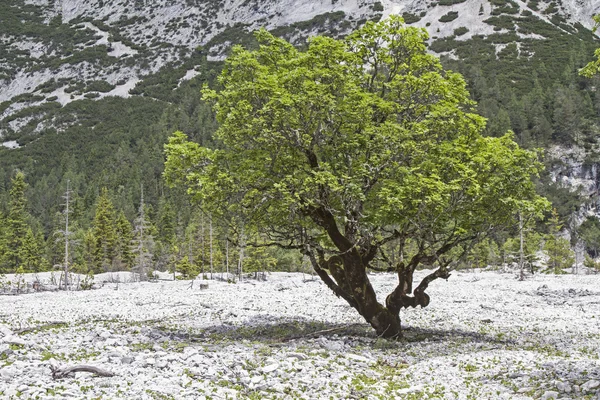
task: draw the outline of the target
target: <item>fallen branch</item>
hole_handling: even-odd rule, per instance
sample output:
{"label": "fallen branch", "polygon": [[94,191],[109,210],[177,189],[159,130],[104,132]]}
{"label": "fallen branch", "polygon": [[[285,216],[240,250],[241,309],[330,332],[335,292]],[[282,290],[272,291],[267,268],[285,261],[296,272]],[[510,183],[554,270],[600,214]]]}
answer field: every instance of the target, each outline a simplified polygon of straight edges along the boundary
{"label": "fallen branch", "polygon": [[94,366],[86,365],[78,365],[74,366],[61,368],[55,366],[51,366],[52,376],[55,380],[64,378],[68,377],[72,377],[75,372],[87,372],[92,373],[98,376],[105,377],[111,377],[116,375],[114,373]]}
{"label": "fallen branch", "polygon": [[317,331],[310,332],[305,334],[291,336],[283,338],[278,341],[285,342],[298,339],[309,338],[313,338],[345,330],[354,327],[364,325],[359,323],[347,325],[326,329]]}

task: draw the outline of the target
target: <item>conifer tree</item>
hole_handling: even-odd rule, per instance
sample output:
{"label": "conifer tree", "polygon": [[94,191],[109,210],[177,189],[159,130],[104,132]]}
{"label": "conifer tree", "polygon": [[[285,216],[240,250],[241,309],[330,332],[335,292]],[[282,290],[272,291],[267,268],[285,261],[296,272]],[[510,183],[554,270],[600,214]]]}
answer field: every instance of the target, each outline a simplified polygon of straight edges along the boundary
{"label": "conifer tree", "polygon": [[148,276],[148,272],[153,258],[154,240],[152,233],[152,227],[146,216],[143,193],[143,189],[142,191],[138,216],[134,222],[134,238],[132,242],[132,252],[135,256],[133,269],[138,275],[140,280],[146,280]]}
{"label": "conifer tree", "polygon": [[133,265],[134,259],[134,255],[132,252],[132,242],[134,237],[132,228],[130,223],[125,216],[124,212],[121,211],[118,216],[116,222],[117,245],[116,246],[116,258],[121,267],[128,270]]}
{"label": "conifer tree", "polygon": [[83,245],[80,252],[78,256],[78,263],[82,272],[86,272],[87,273],[95,271],[95,261],[94,257],[95,251],[96,241],[93,228],[90,228],[84,231],[82,230],[78,231],[78,236],[83,238]]}
{"label": "conifer tree", "polygon": [[158,214],[156,219],[157,225],[157,229],[155,255],[159,265],[160,265],[164,268],[170,269],[174,267],[176,262],[176,255],[178,252],[176,230],[176,217],[172,205],[169,201],[162,198],[159,203]]}
{"label": "conifer tree", "polygon": [[564,273],[564,269],[572,267],[575,261],[574,254],[567,239],[560,236],[560,232],[562,228],[557,211],[553,209],[552,216],[549,220],[549,234],[547,235],[544,247],[548,257],[547,264],[550,272],[558,274]]}
{"label": "conifer tree", "polygon": [[12,184],[10,192],[9,211],[7,219],[7,246],[8,270],[15,270],[23,263],[22,253],[22,249],[27,233],[28,226],[27,221],[28,215],[26,209],[26,204],[25,191],[27,187],[23,172],[18,172],[12,180]]}
{"label": "conifer tree", "polygon": [[41,255],[43,245],[39,241],[39,236],[34,234],[33,230],[28,226],[22,246],[20,250],[21,264],[26,272],[40,272],[44,270],[44,261]]}
{"label": "conifer tree", "polygon": [[7,219],[5,215],[0,210],[0,273],[5,272],[5,266],[8,261],[7,259],[8,249],[7,245],[8,235]]}
{"label": "conifer tree", "polygon": [[115,256],[117,237],[115,224],[116,218],[114,207],[108,195],[108,190],[103,188],[97,203],[93,225],[94,247],[93,251],[94,267],[95,271],[108,271],[112,264]]}
{"label": "conifer tree", "polygon": [[170,202],[168,201],[162,201],[159,207],[158,225],[159,235],[159,239],[161,242],[169,244],[171,246],[175,244],[176,238],[175,225],[175,221],[176,217]]}

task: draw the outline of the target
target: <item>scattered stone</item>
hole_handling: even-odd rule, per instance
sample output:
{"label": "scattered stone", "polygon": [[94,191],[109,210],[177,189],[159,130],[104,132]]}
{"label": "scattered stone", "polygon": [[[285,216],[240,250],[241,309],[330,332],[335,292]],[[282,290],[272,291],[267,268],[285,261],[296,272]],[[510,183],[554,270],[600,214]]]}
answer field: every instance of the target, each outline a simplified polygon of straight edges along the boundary
{"label": "scattered stone", "polygon": [[568,382],[558,382],[556,385],[557,388],[560,392],[565,393],[569,393],[572,391],[571,386]]}
{"label": "scattered stone", "polygon": [[555,391],[547,391],[541,396],[541,400],[557,399],[559,395],[559,393]]}
{"label": "scattered stone", "polygon": [[[544,275],[522,283],[514,290],[510,279],[499,285],[503,292],[492,287],[502,276],[483,271],[480,275],[484,288],[465,292],[474,299],[460,305],[466,310],[454,310],[443,302],[436,303],[436,307],[405,317],[413,321],[413,328],[406,331],[406,341],[390,342],[376,339],[366,323],[351,336],[302,337],[289,341],[265,344],[248,335],[238,341],[236,334],[247,328],[260,334],[262,328],[298,320],[300,324],[321,319],[330,323],[352,323],[356,315],[340,313],[337,307],[304,308],[304,290],[320,290],[310,294],[311,300],[325,298],[326,287],[316,282],[311,287],[288,285],[290,298],[276,298],[279,292],[266,284],[230,286],[218,281],[211,282],[211,295],[187,290],[186,282],[164,282],[164,295],[154,283],[120,284],[119,291],[81,293],[54,293],[52,308],[28,296],[0,300],[1,313],[8,326],[22,326],[25,317],[40,320],[65,320],[72,315],[72,327],[58,332],[40,331],[17,336],[31,344],[27,348],[12,352],[0,333],[0,388],[1,396],[14,395],[24,385],[30,389],[21,397],[42,399],[96,397],[113,398],[120,389],[131,399],[163,394],[190,400],[205,392],[215,399],[233,398],[252,391],[260,398],[282,398],[300,392],[304,398],[398,398],[426,396],[437,385],[444,387],[438,397],[453,400],[466,398],[469,390],[460,385],[466,376],[476,377],[481,398],[506,399],[527,398],[564,400],[568,398],[598,397],[596,360],[557,357],[546,349],[577,353],[579,348],[597,349],[597,338],[580,332],[600,333],[595,321],[586,313],[571,315],[579,323],[566,330],[555,328],[567,324],[562,310],[549,309],[544,298],[532,294],[532,289],[548,281]],[[54,383],[49,373],[52,353],[59,362],[88,364],[115,370],[119,376],[109,379],[86,377],[77,384],[73,378]],[[561,280],[567,280],[566,288],[579,287],[579,282],[566,276],[549,284],[548,296],[565,295]],[[574,305],[598,302],[600,293],[578,298]],[[493,324],[483,325],[493,314],[482,314],[478,304],[494,307]],[[431,288],[452,296],[460,293],[442,283]],[[580,288],[595,287],[600,277],[586,276]],[[508,287],[514,292],[519,307],[502,299]],[[377,274],[373,274],[373,285],[392,285]],[[208,304],[198,307],[193,297],[201,298]],[[495,340],[502,331],[509,340]],[[70,359],[81,352],[89,358]],[[520,388],[519,393],[507,392],[508,387]],[[582,383],[583,389],[577,394],[575,383]],[[79,387],[91,386],[84,396]],[[282,282],[275,272],[271,281]],[[475,372],[465,369],[469,365],[477,366]],[[235,309],[235,313],[220,312],[228,308]],[[582,371],[590,372],[582,382]],[[480,332],[481,326],[487,327],[485,335]],[[524,309],[521,304],[529,302],[530,306]]]}
{"label": "scattered stone", "polygon": [[108,331],[103,331],[101,332],[100,332],[98,336],[104,339],[107,339],[111,337],[112,336],[110,332]]}
{"label": "scattered stone", "polygon": [[124,364],[132,364],[134,362],[134,358],[130,356],[126,356],[121,358],[121,363]]}
{"label": "scattered stone", "polygon": [[414,393],[419,393],[423,392],[423,387],[419,385],[420,386],[414,386],[407,388],[400,389],[396,391],[396,393],[398,396],[403,395]]}
{"label": "scattered stone", "polygon": [[323,344],[322,345],[323,348],[329,351],[338,352],[342,351],[344,348],[344,344],[338,341],[328,341]]}
{"label": "scattered stone", "polygon": [[294,358],[300,360],[305,360],[309,357],[305,354],[299,353],[295,353],[291,352],[293,353],[289,353],[286,355],[290,358]]}
{"label": "scattered stone", "polygon": [[21,385],[17,387],[17,391],[20,392],[26,392],[30,390],[29,386],[25,385]]}
{"label": "scattered stone", "polygon": [[280,365],[277,363],[272,363],[274,364],[267,365],[265,366],[261,369],[263,373],[270,373],[278,369]]}
{"label": "scattered stone", "polygon": [[589,380],[581,386],[581,390],[584,392],[590,392],[599,387],[600,385],[600,381],[596,380]]}
{"label": "scattered stone", "polygon": [[2,339],[4,343],[11,345],[26,346],[28,345],[28,342],[23,339],[19,337],[13,336],[7,336]]}
{"label": "scattered stone", "polygon": [[188,363],[194,366],[199,366],[204,365],[205,361],[206,361],[204,357],[202,355],[198,354],[194,354],[194,355],[190,357],[187,359],[187,363]]}
{"label": "scattered stone", "polygon": [[365,357],[358,355],[352,354],[348,354],[347,357],[348,358],[352,360],[362,362],[369,363],[373,362],[373,361]]}
{"label": "scattered stone", "polygon": [[0,324],[0,336],[5,337],[14,335],[13,334],[13,333],[7,326],[3,325]]}
{"label": "scattered stone", "polygon": [[535,390],[537,388],[533,387],[523,387],[517,390],[518,395],[519,394],[531,392]]}

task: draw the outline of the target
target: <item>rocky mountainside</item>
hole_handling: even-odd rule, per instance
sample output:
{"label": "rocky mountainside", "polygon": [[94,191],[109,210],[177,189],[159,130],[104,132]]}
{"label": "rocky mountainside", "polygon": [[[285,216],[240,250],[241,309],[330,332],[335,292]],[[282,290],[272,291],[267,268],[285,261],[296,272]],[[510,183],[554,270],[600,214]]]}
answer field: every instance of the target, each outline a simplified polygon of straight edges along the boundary
{"label": "rocky mountainside", "polygon": [[[600,10],[600,1],[586,0],[539,1],[497,0],[385,0],[379,1],[357,0],[285,0],[281,1],[225,0],[202,1],[186,0],[9,0],[0,5],[0,106],[4,123],[0,128],[0,137],[13,137],[32,118],[13,118],[18,111],[31,106],[62,106],[74,100],[112,96],[128,97],[139,81],[168,64],[184,64],[200,46],[205,47],[209,62],[220,60],[231,43],[239,41],[241,35],[264,26],[296,41],[317,33],[343,34],[367,20],[383,18],[390,14],[403,14],[407,23],[427,28],[434,40],[460,35],[457,40],[466,41],[477,35],[501,35],[516,31],[516,41],[548,37],[525,25],[538,24],[541,29],[557,28],[566,35],[584,27],[591,28],[591,16]],[[193,61],[180,79],[192,79],[197,73]],[[15,140],[3,142],[5,146],[16,146]],[[507,44],[498,44],[499,50]]]}

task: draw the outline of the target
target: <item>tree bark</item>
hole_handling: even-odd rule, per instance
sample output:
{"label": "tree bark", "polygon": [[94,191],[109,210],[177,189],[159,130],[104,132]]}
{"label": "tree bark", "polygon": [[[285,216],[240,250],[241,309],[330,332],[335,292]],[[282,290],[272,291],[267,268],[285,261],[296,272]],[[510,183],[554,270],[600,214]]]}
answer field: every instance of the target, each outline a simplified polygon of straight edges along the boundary
{"label": "tree bark", "polygon": [[401,337],[401,322],[398,311],[394,312],[380,304],[377,300],[376,295],[366,272],[366,268],[358,251],[354,249],[345,254],[333,256],[328,260],[321,259],[318,263],[314,255],[308,254],[316,272],[326,285],[337,295],[347,301],[349,305],[356,309],[359,313],[375,330],[377,335],[381,337],[393,339]]}

